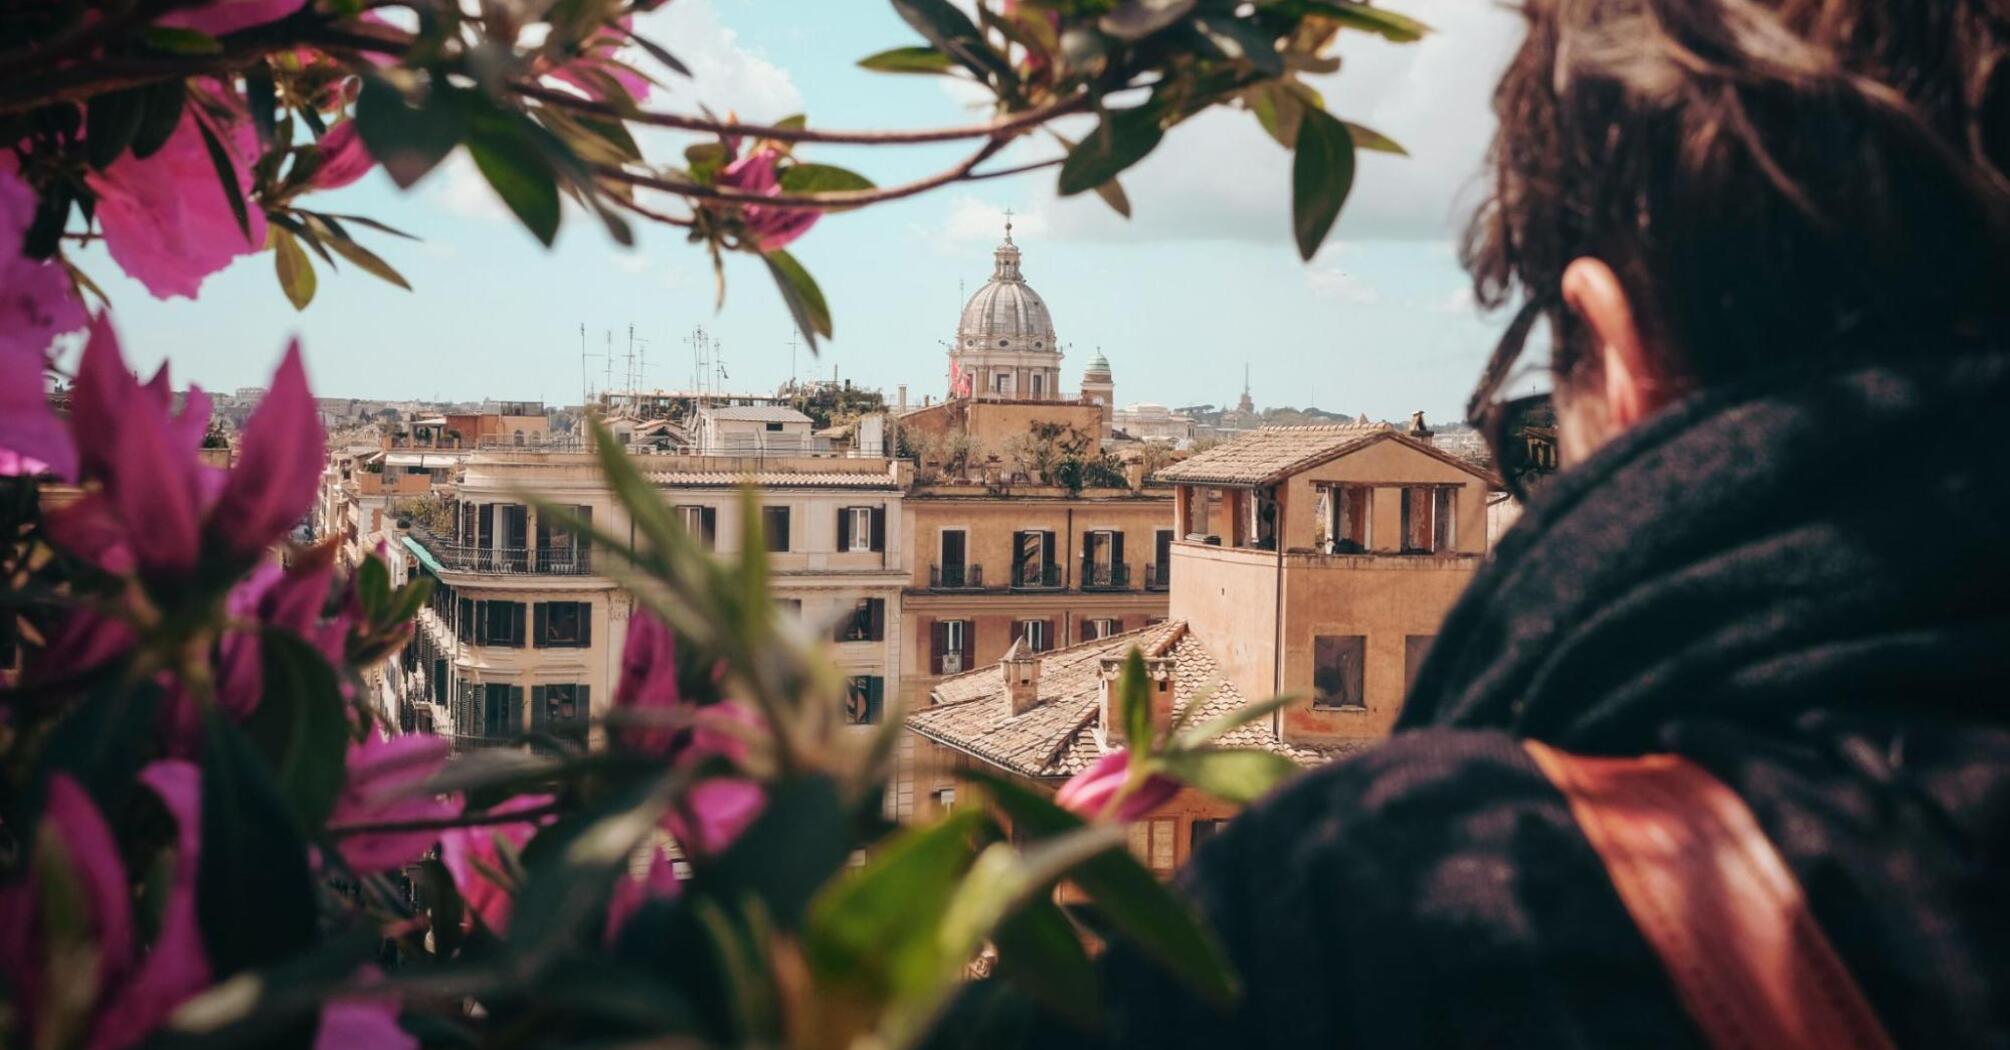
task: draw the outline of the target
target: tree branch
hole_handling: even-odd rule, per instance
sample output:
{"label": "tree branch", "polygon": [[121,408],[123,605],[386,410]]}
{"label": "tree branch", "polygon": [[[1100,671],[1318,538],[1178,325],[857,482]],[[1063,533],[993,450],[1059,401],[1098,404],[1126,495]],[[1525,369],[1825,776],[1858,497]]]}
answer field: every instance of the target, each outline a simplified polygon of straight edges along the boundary
{"label": "tree branch", "polygon": [[1078,95],[983,124],[927,129],[880,131],[830,130],[721,121],[646,110],[631,110],[521,80],[511,86],[519,94],[551,105],[638,124],[692,131],[781,141],[871,145],[922,144],[1012,135],[1059,116],[1080,112],[1091,103],[1087,95]]}
{"label": "tree branch", "polygon": [[765,195],[728,187],[704,186],[691,181],[630,172],[618,166],[596,165],[595,175],[617,182],[664,191],[688,198],[767,207],[825,210],[843,210],[912,196],[966,178],[975,167],[1002,149],[1011,139],[1010,135],[993,139],[959,163],[937,174],[902,184],[870,190],[840,191],[815,195]]}
{"label": "tree branch", "polygon": [[329,834],[339,837],[359,835],[454,829],[464,827],[530,822],[563,812],[563,807],[555,803],[504,813],[487,810],[445,818],[328,826]]}

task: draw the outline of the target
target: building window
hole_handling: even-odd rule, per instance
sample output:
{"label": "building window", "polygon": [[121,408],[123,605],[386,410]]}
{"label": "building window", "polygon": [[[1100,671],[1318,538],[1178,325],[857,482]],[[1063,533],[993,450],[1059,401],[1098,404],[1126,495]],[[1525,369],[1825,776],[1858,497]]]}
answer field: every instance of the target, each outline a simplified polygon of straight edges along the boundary
{"label": "building window", "polygon": [[522,687],[503,683],[487,683],[479,689],[480,714],[479,735],[493,739],[505,739],[514,737],[522,731],[522,705],[524,693]]}
{"label": "building window", "polygon": [[1454,549],[1454,535],[1456,488],[1447,486],[1410,486],[1402,489],[1402,513],[1403,553],[1444,553]]}
{"label": "building window", "polygon": [[1228,822],[1224,819],[1195,819],[1191,822],[1189,834],[1189,856],[1222,830]]}
{"label": "building window", "polygon": [[1362,553],[1370,548],[1371,495],[1373,490],[1369,486],[1349,485],[1329,489],[1327,494],[1330,519],[1327,524],[1332,552],[1337,553]]}
{"label": "building window", "polygon": [[1039,397],[1043,395],[1044,391],[1044,375],[1035,372],[1030,378],[1030,392],[1033,397]]}
{"label": "building window", "polygon": [[1112,618],[1090,618],[1082,621],[1081,633],[1083,641],[1091,641],[1109,638],[1121,631],[1118,621]]}
{"label": "building window", "polygon": [[1131,823],[1128,828],[1128,845],[1134,856],[1161,877],[1170,876],[1176,867],[1176,840],[1178,825],[1178,818],[1157,818]]}
{"label": "building window", "polygon": [[784,431],[784,425],[782,422],[773,421],[765,423],[765,428],[766,432],[777,433]]}
{"label": "building window", "polygon": [[885,550],[885,507],[859,506],[841,508],[838,517],[838,540],[837,547],[840,552],[881,552]]}
{"label": "building window", "polygon": [[717,529],[716,508],[697,505],[678,505],[673,508],[679,522],[688,534],[699,542],[707,550],[716,549],[716,537]]}
{"label": "building window", "polygon": [[1026,642],[1027,649],[1033,652],[1045,652],[1051,650],[1051,628],[1048,620],[1020,620],[1015,623],[1015,638]]}
{"label": "building window", "polygon": [[590,688],[582,684],[550,684],[531,687],[531,710],[532,730],[559,736],[584,738],[590,713]]}
{"label": "building window", "polygon": [[1414,685],[1415,680],[1435,639],[1435,635],[1407,635],[1405,639],[1405,696],[1407,697]]}
{"label": "building window", "polygon": [[1052,531],[1022,530],[1013,534],[1014,563],[1012,584],[1019,587],[1059,587],[1058,567],[1054,561],[1056,538]]}
{"label": "building window", "polygon": [[852,676],[847,681],[844,714],[846,723],[856,725],[875,725],[881,723],[883,712],[883,692],[884,680],[878,676]]}
{"label": "building window", "polygon": [[885,600],[880,598],[862,598],[850,613],[840,621],[837,628],[836,640],[842,642],[879,641],[884,639],[885,617]]}
{"label": "building window", "polygon": [[556,648],[585,648],[591,645],[591,604],[586,602],[541,602],[534,607],[532,643],[535,647]]}
{"label": "building window", "polygon": [[1364,688],[1365,636],[1355,635],[1342,636],[1320,635],[1314,638],[1314,707],[1333,709],[1365,709]]}
{"label": "building window", "polygon": [[956,788],[952,786],[935,790],[931,793],[931,797],[938,809],[946,812],[954,809],[957,795]]}
{"label": "building window", "polygon": [[800,619],[803,607],[802,598],[776,598],[775,603],[778,609],[792,618]]}
{"label": "building window", "polygon": [[786,552],[790,550],[790,508],[785,506],[768,506],[761,509],[761,517],[766,550],[772,553]]}
{"label": "building window", "polygon": [[525,642],[525,604],[521,602],[495,601],[473,601],[462,599],[462,611],[464,618],[463,640],[479,645],[521,648]]}
{"label": "building window", "polygon": [[930,672],[937,675],[960,673],[969,668],[974,651],[971,622],[961,620],[945,620],[933,623],[929,628]]}

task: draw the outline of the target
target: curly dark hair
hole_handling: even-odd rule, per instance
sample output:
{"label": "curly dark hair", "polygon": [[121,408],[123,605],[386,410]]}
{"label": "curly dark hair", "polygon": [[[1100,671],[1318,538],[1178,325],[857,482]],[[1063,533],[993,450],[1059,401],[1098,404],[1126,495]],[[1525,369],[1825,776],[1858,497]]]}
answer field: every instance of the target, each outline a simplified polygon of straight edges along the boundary
{"label": "curly dark hair", "polygon": [[[1482,304],[1500,307],[1520,294],[1552,297],[1570,260],[1588,254],[1617,271],[1668,378],[1681,385],[1711,385],[1794,356],[1863,352],[1918,353],[1953,343],[2004,338],[2010,295],[2010,0],[1525,0],[1529,35],[1496,89],[1498,131],[1489,155],[1491,193],[1468,227],[1462,254]],[[1563,338],[1554,364],[1568,370],[1574,339]]]}

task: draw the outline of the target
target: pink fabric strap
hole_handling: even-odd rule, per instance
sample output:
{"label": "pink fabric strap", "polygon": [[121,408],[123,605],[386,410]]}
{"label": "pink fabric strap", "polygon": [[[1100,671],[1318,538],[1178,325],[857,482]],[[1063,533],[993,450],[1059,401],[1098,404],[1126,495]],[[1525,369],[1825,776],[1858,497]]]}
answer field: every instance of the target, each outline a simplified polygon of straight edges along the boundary
{"label": "pink fabric strap", "polygon": [[1524,747],[1568,801],[1575,820],[1598,853],[1631,917],[1663,963],[1679,997],[1711,1045],[1721,1050],[1886,1050],[1894,1044],[1810,912],[1803,890],[1742,799],[1703,769],[1676,755],[1606,758],[1573,755],[1527,740]]}

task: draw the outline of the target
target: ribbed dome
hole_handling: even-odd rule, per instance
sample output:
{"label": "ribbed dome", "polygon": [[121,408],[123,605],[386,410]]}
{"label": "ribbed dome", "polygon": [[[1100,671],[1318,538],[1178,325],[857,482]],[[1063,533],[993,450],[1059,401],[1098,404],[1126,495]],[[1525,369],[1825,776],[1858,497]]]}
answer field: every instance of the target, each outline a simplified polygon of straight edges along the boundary
{"label": "ribbed dome", "polygon": [[1110,364],[1099,348],[1089,362],[1085,371],[1085,377],[1091,376],[1110,377],[1112,373]]}
{"label": "ribbed dome", "polygon": [[1053,324],[1046,305],[1039,295],[1027,285],[1020,271],[1020,252],[1007,233],[1007,240],[994,251],[994,276],[971,297],[962,312],[957,331],[957,345],[964,349],[990,348],[995,349],[1056,351]]}

